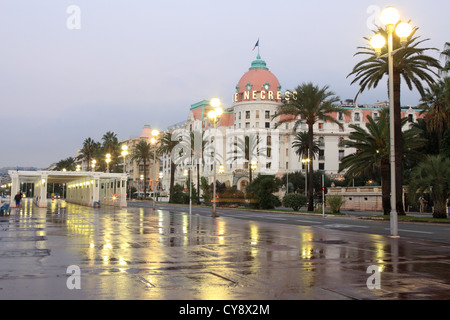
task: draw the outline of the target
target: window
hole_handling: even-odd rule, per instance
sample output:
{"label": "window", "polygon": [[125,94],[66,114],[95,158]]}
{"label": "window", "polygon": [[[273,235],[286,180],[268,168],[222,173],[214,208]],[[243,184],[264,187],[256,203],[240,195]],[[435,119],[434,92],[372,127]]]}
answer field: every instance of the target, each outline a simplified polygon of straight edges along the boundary
{"label": "window", "polygon": [[318,123],[318,129],[322,131],[324,130],[324,123]]}
{"label": "window", "polygon": [[267,148],[266,154],[268,158],[271,158],[271,148],[269,148],[271,147]]}
{"label": "window", "polygon": [[320,149],[319,152],[319,160],[325,160],[324,154],[324,150],[322,149]]}
{"label": "window", "polygon": [[250,111],[246,111],[246,119],[250,119]]}
{"label": "window", "polygon": [[379,114],[375,112],[374,114],[373,112],[373,120],[376,120],[374,121],[378,120],[379,116]]}
{"label": "window", "polygon": [[270,119],[270,112],[271,111],[267,110],[265,112],[265,119]]}
{"label": "window", "polygon": [[259,110],[254,111],[257,113],[255,115],[256,119],[259,119]]}
{"label": "window", "polygon": [[360,121],[360,115],[358,112],[354,114],[354,121]]}
{"label": "window", "polygon": [[289,124],[287,122],[285,125],[285,129],[289,129]]}
{"label": "window", "polygon": [[269,134],[267,137],[267,146],[271,146],[271,137]]}
{"label": "window", "polygon": [[289,162],[286,162],[286,169],[289,169]]}
{"label": "window", "polygon": [[343,158],[345,153],[345,151],[343,150],[339,150],[339,153],[338,158],[340,162]]}
{"label": "window", "polygon": [[239,117],[238,117],[240,121],[241,117],[241,112],[239,112]]}
{"label": "window", "polygon": [[319,163],[319,170],[325,170],[325,168],[324,163]]}
{"label": "window", "polygon": [[413,115],[411,114],[409,114],[408,116],[408,120],[411,124],[414,120],[413,119]]}
{"label": "window", "polygon": [[289,156],[289,150],[290,149],[286,148],[286,156]]}
{"label": "window", "polygon": [[344,117],[342,112],[339,112],[338,115],[338,120],[342,121],[343,119],[344,121]]}
{"label": "window", "polygon": [[324,146],[325,145],[324,141],[324,137],[319,137],[318,141],[318,145],[320,146]]}
{"label": "window", "polygon": [[344,146],[344,138],[342,137],[339,138],[338,146]]}
{"label": "window", "polygon": [[256,122],[255,125],[256,128],[259,128],[259,122]]}
{"label": "window", "polygon": [[265,128],[270,128],[270,122],[265,122]]}
{"label": "window", "polygon": [[271,167],[271,162],[267,162],[269,163],[266,163],[266,169],[270,169]]}
{"label": "window", "polygon": [[246,122],[245,124],[245,128],[250,128],[250,122]]}

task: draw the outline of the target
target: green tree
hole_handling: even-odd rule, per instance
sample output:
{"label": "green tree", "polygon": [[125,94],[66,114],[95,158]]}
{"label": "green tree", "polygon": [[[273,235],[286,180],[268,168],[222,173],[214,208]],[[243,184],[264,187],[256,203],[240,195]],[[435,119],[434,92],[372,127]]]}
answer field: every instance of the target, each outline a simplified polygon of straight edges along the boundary
{"label": "green tree", "polygon": [[436,218],[447,218],[447,214],[446,212],[448,199],[450,195],[450,159],[439,155],[430,155],[413,170],[408,188],[408,196],[412,201],[416,201],[418,197],[425,193],[429,193],[434,204],[433,217]]}
{"label": "green tree", "polygon": [[253,161],[259,157],[266,155],[266,148],[261,148],[260,145],[261,140],[259,136],[255,134],[251,134],[241,137],[236,137],[237,139],[233,145],[234,149],[228,152],[229,156],[228,160],[233,162],[239,159],[243,159],[248,167],[249,177],[249,182],[253,181],[251,165]]}
{"label": "green tree", "polygon": [[68,157],[68,158],[58,161],[55,166],[55,171],[61,171],[64,169],[68,171],[75,171],[76,162],[75,158],[71,157]]}
{"label": "green tree", "polygon": [[146,196],[147,184],[148,186],[147,178],[147,174],[148,170],[147,167],[147,163],[149,163],[149,160],[153,158],[152,148],[151,145],[144,140],[139,141],[136,145],[135,145],[131,152],[131,159],[138,162],[139,163],[143,162],[144,172],[144,188],[143,193],[144,191],[144,197]]}
{"label": "green tree", "polygon": [[296,193],[292,193],[290,194],[286,194],[283,198],[282,202],[283,206],[287,208],[291,208],[295,211],[299,211],[301,207],[305,206],[307,203],[307,198],[305,195]]}
{"label": "green tree", "polygon": [[281,204],[279,200],[273,193],[278,191],[281,184],[281,180],[273,175],[263,175],[259,174],[252,182],[248,184],[246,188],[246,193],[255,201],[251,201],[253,207],[261,209],[272,209],[276,206]]}
{"label": "green tree", "polygon": [[[296,135],[292,144],[292,147],[297,155],[299,156],[299,160],[304,159],[308,157],[309,143],[309,133],[307,132],[298,132]],[[312,158],[315,159],[315,157],[319,152],[320,148],[318,142],[313,139],[313,147]]]}
{"label": "green tree", "polygon": [[96,158],[95,157],[96,154],[100,147],[100,143],[96,142],[91,138],[89,137],[84,140],[83,145],[81,149],[79,154],[78,159],[79,160],[85,161],[87,164],[87,171],[89,171],[89,167],[91,166],[91,161]]}
{"label": "green tree", "polygon": [[444,76],[448,76],[448,72],[450,71],[450,42],[447,42],[445,45],[444,50],[441,54],[441,56],[445,59],[444,66],[443,66],[441,71]]}
{"label": "green tree", "polygon": [[110,169],[110,171],[115,172],[120,154],[120,148],[117,136],[114,132],[110,131],[107,131],[102,137],[102,153],[99,157],[104,159],[100,162],[104,162],[107,153],[111,155],[111,161],[109,165]]}
{"label": "green tree", "polygon": [[170,156],[170,178],[169,195],[170,193],[169,201],[170,203],[174,184],[174,180],[176,167],[175,162],[175,157],[179,157],[179,155],[176,155],[175,152],[179,144],[178,138],[170,132],[165,132],[161,140],[160,146],[158,149],[158,154],[162,155],[163,154]]}
{"label": "green tree", "polygon": [[[401,78],[411,91],[415,87],[422,96],[425,92],[423,82],[429,85],[434,83],[437,72],[440,68],[440,64],[438,60],[426,54],[429,50],[438,50],[434,48],[419,48],[427,39],[419,41],[419,37],[415,35],[418,29],[416,26],[407,40],[406,46],[402,47],[400,39],[394,32],[393,39],[393,49],[398,50],[393,57],[394,67],[393,77],[394,95],[394,116],[395,138],[396,176],[396,188],[397,210],[400,214],[404,214],[402,199],[402,157],[401,118]],[[362,55],[368,57],[355,65],[352,71],[347,77],[353,76],[355,77],[351,84],[358,83],[360,88],[355,98],[355,102],[358,96],[367,89],[376,88],[384,76],[389,74],[387,50],[386,46],[381,56],[378,56],[374,49],[369,45],[365,47],[358,47],[359,51],[354,55]],[[378,26],[374,32],[382,35],[387,39],[388,37],[387,30]],[[368,37],[363,39],[369,41]]]}
{"label": "green tree", "polygon": [[445,133],[450,127],[450,78],[444,78],[438,82],[429,86],[431,87],[427,89],[421,100],[422,113],[425,113],[425,121],[428,131],[434,133],[436,136],[438,144],[438,154],[441,145],[441,141]]}
{"label": "green tree", "polygon": [[[349,134],[349,139],[344,141],[347,148],[353,148],[357,150],[354,153],[346,156],[342,159],[339,168],[340,173],[346,169],[346,176],[354,177],[358,177],[362,175],[375,179],[379,176],[381,177],[382,197],[382,202],[383,210],[386,215],[390,213],[390,182],[389,139],[390,135],[389,126],[389,115],[387,110],[383,110],[380,114],[379,118],[375,121],[372,117],[368,116],[368,122],[365,129],[355,125],[348,126],[354,130]],[[405,158],[417,158],[419,155],[415,150],[423,145],[423,141],[419,139],[417,130],[412,129],[406,131],[402,134],[405,150],[404,154]],[[407,120],[403,119],[403,126]]]}
{"label": "green tree", "polygon": [[273,118],[281,116],[276,127],[284,123],[294,121],[294,130],[295,132],[300,124],[306,123],[308,127],[308,153],[307,157],[311,159],[308,177],[308,196],[309,200],[308,207],[308,211],[313,211],[314,206],[313,197],[313,186],[311,182],[313,177],[313,161],[312,157],[314,152],[314,145],[313,138],[314,134],[313,127],[317,121],[331,122],[336,123],[342,128],[342,124],[333,117],[333,113],[339,112],[346,113],[348,111],[333,105],[340,100],[332,91],[329,91],[328,85],[321,88],[311,83],[306,83],[297,87],[292,96],[286,104],[279,106]]}

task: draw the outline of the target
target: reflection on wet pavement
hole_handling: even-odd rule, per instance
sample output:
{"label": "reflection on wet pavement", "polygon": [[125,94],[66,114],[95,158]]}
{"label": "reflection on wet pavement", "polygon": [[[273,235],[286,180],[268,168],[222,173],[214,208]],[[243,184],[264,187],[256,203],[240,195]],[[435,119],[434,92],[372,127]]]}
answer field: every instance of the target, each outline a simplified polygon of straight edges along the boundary
{"label": "reflection on wet pavement", "polygon": [[[13,209],[10,215],[0,217],[0,299],[271,299],[444,299],[450,297],[450,275],[447,270],[450,260],[450,245],[414,240],[398,239],[312,227],[294,226],[241,220],[223,217],[213,218],[184,213],[142,208],[92,208],[69,204],[60,200],[51,202],[47,209],[39,209],[26,200],[22,209]],[[68,290],[66,283],[68,278],[67,267],[77,265],[81,270],[81,289]],[[366,269],[375,264],[380,272],[380,289],[369,290],[367,282],[370,275]]]}

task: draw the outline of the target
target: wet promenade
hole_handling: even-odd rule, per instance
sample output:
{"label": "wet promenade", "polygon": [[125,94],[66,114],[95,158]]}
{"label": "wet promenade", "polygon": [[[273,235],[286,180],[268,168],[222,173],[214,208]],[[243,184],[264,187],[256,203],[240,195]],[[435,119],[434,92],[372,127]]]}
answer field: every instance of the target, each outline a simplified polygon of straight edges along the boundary
{"label": "wet promenade", "polygon": [[[343,300],[352,299],[450,299],[450,245],[445,243],[403,239],[392,239],[388,237],[320,228],[241,220],[227,217],[214,218],[187,213],[143,208],[92,208],[69,204],[59,200],[42,210],[26,202],[21,209],[12,209],[10,216],[0,216],[0,299],[145,299],[248,300],[259,299],[276,300],[309,299]],[[76,266],[80,271],[78,279],[72,271],[68,266]],[[379,288],[369,288],[368,284],[379,284]],[[79,285],[71,288],[70,283]]]}

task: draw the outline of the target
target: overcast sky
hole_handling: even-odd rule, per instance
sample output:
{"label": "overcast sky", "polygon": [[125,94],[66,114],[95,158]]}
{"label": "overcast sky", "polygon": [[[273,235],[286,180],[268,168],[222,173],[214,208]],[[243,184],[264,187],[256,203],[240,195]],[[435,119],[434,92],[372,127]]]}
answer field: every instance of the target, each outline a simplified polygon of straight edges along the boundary
{"label": "overcast sky", "polygon": [[[370,25],[376,22],[376,12],[388,5],[396,5],[404,19],[419,27],[418,36],[431,39],[423,45],[443,50],[445,42],[450,42],[450,2],[446,0],[370,1],[353,0],[331,1],[242,1],[210,1],[94,0],[0,0],[0,7],[0,123],[2,132],[0,166],[33,166],[45,168],[54,162],[74,155],[88,136],[99,142],[104,132],[113,131],[122,140],[138,136],[145,124],[164,130],[172,124],[186,120],[191,104],[216,96],[229,106],[237,83],[256,56],[255,43],[260,38],[260,54],[282,85],[282,90],[291,89],[304,82],[312,82],[321,86],[328,85],[342,100],[354,98],[359,88],[346,78],[360,58],[353,56],[359,46],[365,45],[363,37],[371,35]],[[368,104],[388,100],[385,81],[379,88],[360,95],[357,103]],[[418,105],[418,93],[402,90],[402,105]],[[439,52],[429,52],[438,59]]]}

